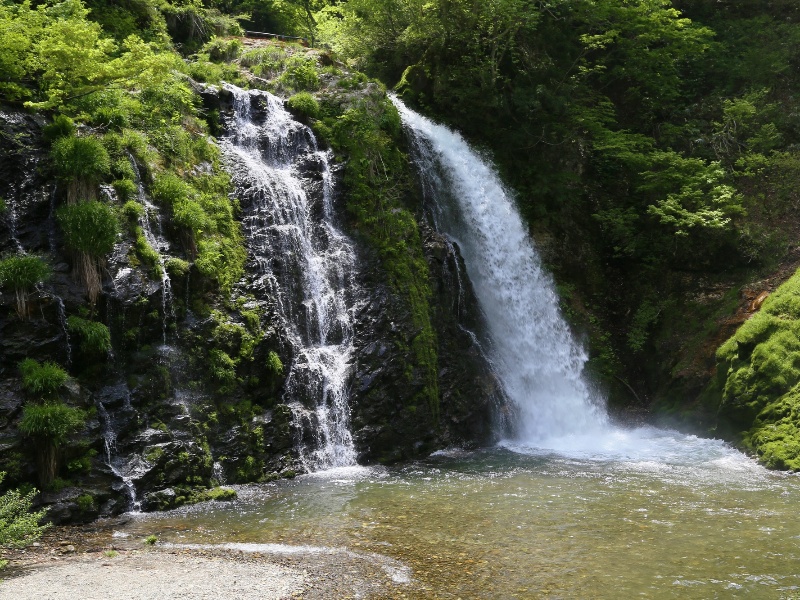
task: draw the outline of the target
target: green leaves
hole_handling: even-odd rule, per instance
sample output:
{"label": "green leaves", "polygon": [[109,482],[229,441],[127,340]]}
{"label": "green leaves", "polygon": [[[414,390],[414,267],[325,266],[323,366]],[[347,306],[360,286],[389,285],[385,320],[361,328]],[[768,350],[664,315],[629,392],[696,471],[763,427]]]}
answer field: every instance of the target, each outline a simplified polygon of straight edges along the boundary
{"label": "green leaves", "polygon": [[[19,490],[10,490],[0,496],[0,547],[9,548],[23,548],[38,539],[49,524],[39,525],[47,510],[30,512],[37,490],[31,490],[25,494]],[[6,472],[0,472],[0,484],[5,477]]]}
{"label": "green leaves", "polygon": [[80,346],[82,351],[87,354],[104,355],[109,353],[111,349],[111,339],[110,332],[107,326],[102,323],[88,320],[73,315],[67,318],[67,327],[69,331],[80,338]]}
{"label": "green leaves", "polygon": [[50,268],[43,258],[32,255],[14,255],[6,258],[0,261],[0,285],[9,287],[15,289],[27,290],[49,278],[51,272]]}
{"label": "green leaves", "polygon": [[68,406],[62,402],[55,401],[42,404],[26,404],[23,409],[23,413],[18,428],[27,436],[45,440],[57,447],[64,443],[69,436],[83,427],[86,419],[85,413],[79,409]]}
{"label": "green leaves", "polygon": [[40,363],[33,359],[28,358],[22,361],[19,366],[22,377],[22,384],[24,389],[29,393],[36,396],[46,398],[54,397],[66,382],[68,378],[67,373],[58,365],[52,362],[48,362]]}
{"label": "green leaves", "polygon": [[706,162],[701,159],[685,158],[674,152],[655,152],[650,157],[652,164],[651,170],[641,174],[644,182],[638,189],[644,192],[667,194],[648,207],[648,213],[658,218],[660,223],[670,228],[676,235],[687,236],[692,229],[726,229],[731,223],[732,219],[745,213],[742,197],[728,181],[729,177],[719,162]]}
{"label": "green leaves", "polygon": [[67,246],[74,250],[88,255],[95,258],[100,258],[111,252],[116,242],[118,231],[118,225],[115,215],[109,206],[97,201],[86,201],[73,205],[61,207],[56,214],[57,219],[63,229]]}

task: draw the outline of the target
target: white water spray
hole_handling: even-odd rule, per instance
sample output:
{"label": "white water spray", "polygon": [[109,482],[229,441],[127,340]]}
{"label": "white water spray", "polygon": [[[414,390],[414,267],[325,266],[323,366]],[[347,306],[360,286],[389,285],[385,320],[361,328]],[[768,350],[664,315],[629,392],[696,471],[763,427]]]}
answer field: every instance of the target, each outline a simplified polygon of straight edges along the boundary
{"label": "white water spray", "polygon": [[[273,299],[295,353],[286,382],[287,394],[298,424],[313,429],[313,444],[300,444],[301,459],[309,471],[355,465],[356,455],[350,430],[349,380],[353,350],[353,315],[355,280],[355,254],[351,243],[335,226],[333,216],[333,186],[328,153],[319,150],[311,130],[293,119],[280,98],[265,92],[243,90],[226,84],[234,99],[235,124],[222,146],[239,195],[247,206],[243,220],[249,250],[259,272],[259,282]],[[321,203],[316,203],[307,190],[308,180],[303,178],[301,169],[316,173],[316,185],[321,186]]]}
{"label": "white water spray", "polygon": [[540,259],[511,197],[492,168],[458,134],[423,117],[393,99],[412,137],[416,158],[421,171],[426,195],[432,196],[435,225],[455,240],[459,247],[485,319],[490,345],[490,357],[507,395],[518,410],[515,435],[518,439],[538,444],[552,439],[600,431],[606,426],[607,418],[600,401],[592,396],[582,376],[587,354],[575,341],[559,310],[554,284],[542,267]]}
{"label": "white water spray", "polygon": [[756,464],[723,442],[651,427],[625,428],[611,424],[600,399],[593,396],[581,375],[587,355],[574,340],[560,312],[553,282],[545,271],[511,197],[490,165],[468,146],[460,135],[425,118],[393,99],[411,136],[426,198],[430,200],[436,227],[451,236],[459,246],[484,317],[487,334],[487,354],[507,394],[519,411],[513,438],[500,444],[511,451],[527,454],[554,453],[576,459],[608,461],[661,469],[664,465],[735,465],[737,469],[754,469]]}

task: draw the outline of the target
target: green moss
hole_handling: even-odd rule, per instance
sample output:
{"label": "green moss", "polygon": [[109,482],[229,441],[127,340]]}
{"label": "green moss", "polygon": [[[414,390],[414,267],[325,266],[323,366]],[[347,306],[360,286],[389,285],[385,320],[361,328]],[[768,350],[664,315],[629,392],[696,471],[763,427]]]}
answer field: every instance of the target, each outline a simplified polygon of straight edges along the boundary
{"label": "green moss", "polygon": [[154,464],[158,462],[164,455],[164,451],[161,447],[155,446],[146,451],[144,455],[145,460],[150,464]]}
{"label": "green moss", "polygon": [[380,88],[348,106],[341,106],[331,99],[322,106],[322,126],[316,129],[324,134],[336,152],[347,157],[344,179],[348,209],[360,234],[377,250],[392,287],[407,302],[417,334],[407,342],[413,360],[407,372],[411,379],[416,375],[423,381],[423,388],[413,403],[423,402],[429,406],[434,420],[438,420],[439,410],[438,365],[438,344],[431,320],[431,291],[428,266],[423,253],[422,242],[416,219],[403,202],[405,193],[410,193],[412,186],[407,157],[400,150],[401,121],[397,111]]}
{"label": "green moss", "polygon": [[721,418],[730,422],[740,430],[745,430],[743,441],[768,467],[794,469],[800,468],[800,371],[800,270],[767,298],[760,311],[743,324],[736,333],[717,350],[718,375],[714,384],[721,392],[719,412]]}
{"label": "green moss", "polygon": [[231,501],[237,499],[237,492],[231,488],[217,487],[204,492],[204,500],[221,501]]}
{"label": "green moss", "polygon": [[276,352],[270,351],[267,357],[267,370],[271,373],[275,375],[282,375],[284,370],[284,366],[280,358]]}
{"label": "green moss", "polygon": [[137,258],[145,265],[151,269],[151,276],[155,279],[160,279],[162,275],[161,258],[160,254],[152,247],[145,237],[143,229],[139,225],[133,227],[134,237],[134,243],[132,248]]}

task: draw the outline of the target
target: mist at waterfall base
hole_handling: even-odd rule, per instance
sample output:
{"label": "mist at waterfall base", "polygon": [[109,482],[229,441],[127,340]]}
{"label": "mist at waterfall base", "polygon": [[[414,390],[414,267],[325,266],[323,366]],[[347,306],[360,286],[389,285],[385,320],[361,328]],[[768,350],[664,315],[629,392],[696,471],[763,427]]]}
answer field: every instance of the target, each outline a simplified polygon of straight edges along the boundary
{"label": "mist at waterfall base", "polygon": [[603,399],[584,379],[583,369],[588,358],[583,348],[577,343],[560,312],[554,282],[544,268],[512,197],[488,161],[475,152],[459,134],[418,114],[394,97],[393,101],[412,140],[412,155],[418,169],[426,204],[437,229],[451,238],[460,250],[483,315],[485,344],[493,367],[516,412],[510,425],[511,435],[500,444],[513,451],[527,453],[555,452],[567,456],[628,460],[692,461],[705,455],[704,446],[714,453],[725,446],[719,442],[652,428],[625,428],[611,422],[605,411]]}

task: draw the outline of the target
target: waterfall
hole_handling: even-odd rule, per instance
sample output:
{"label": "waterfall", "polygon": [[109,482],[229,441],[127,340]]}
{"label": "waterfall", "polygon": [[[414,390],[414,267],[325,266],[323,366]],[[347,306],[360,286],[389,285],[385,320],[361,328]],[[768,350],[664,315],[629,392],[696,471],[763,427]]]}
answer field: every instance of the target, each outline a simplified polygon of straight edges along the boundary
{"label": "waterfall", "polygon": [[602,428],[607,419],[601,402],[592,396],[582,375],[587,356],[582,348],[574,339],[560,312],[553,281],[544,268],[512,197],[491,166],[456,133],[425,118],[406,107],[400,100],[392,98],[411,137],[414,159],[420,171],[424,191],[436,227],[454,240],[461,252],[484,318],[489,356],[506,394],[518,411],[513,435],[521,441],[543,444],[550,439],[586,434]]}
{"label": "waterfall", "polygon": [[[117,455],[117,434],[115,430],[114,421],[104,404],[97,398],[94,402],[98,412],[98,417],[104,442],[105,462],[114,475],[121,480],[129,499],[128,508],[134,512],[141,512],[141,500],[137,498],[136,488],[133,482],[135,478],[141,476],[147,469],[141,457],[135,454],[127,458]],[[130,409],[129,398],[126,402],[126,407]]]}
{"label": "waterfall", "polygon": [[353,351],[353,315],[355,291],[355,254],[351,242],[336,228],[333,210],[333,181],[327,152],[320,151],[310,129],[293,119],[285,109],[281,99],[266,92],[242,90],[227,84],[225,88],[233,97],[234,117],[221,146],[244,211],[243,221],[252,268],[257,272],[256,284],[272,300],[292,349],[292,361],[286,381],[286,397],[299,427],[310,429],[310,443],[301,443],[299,449],[304,466],[311,471],[356,464],[356,456],[350,430],[349,381]]}

